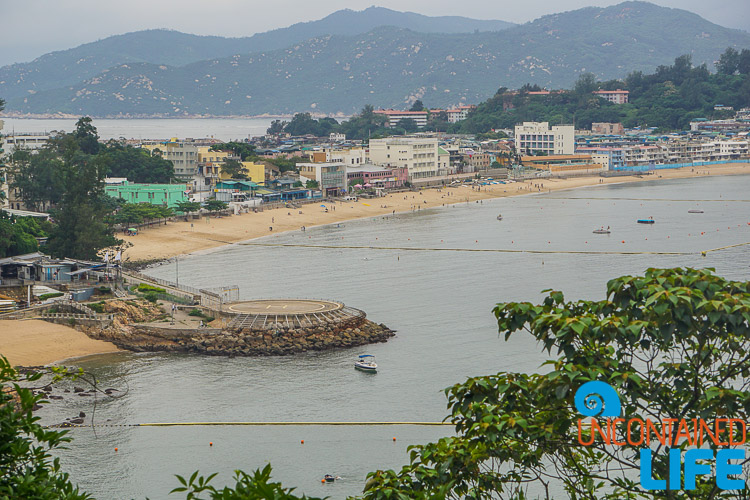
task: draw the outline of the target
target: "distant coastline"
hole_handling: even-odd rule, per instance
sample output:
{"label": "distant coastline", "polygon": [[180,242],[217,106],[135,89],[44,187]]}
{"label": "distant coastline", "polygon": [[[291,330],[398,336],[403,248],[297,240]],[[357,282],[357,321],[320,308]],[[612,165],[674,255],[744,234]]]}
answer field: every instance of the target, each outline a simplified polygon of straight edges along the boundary
{"label": "distant coastline", "polygon": [[[6,118],[11,119],[32,119],[36,120],[53,119],[77,119],[83,116],[88,116],[95,120],[100,119],[128,120],[135,119],[168,119],[172,120],[183,119],[284,119],[291,119],[295,114],[271,114],[249,115],[220,115],[200,114],[196,115],[188,114],[181,115],[163,114],[127,114],[105,115],[56,113],[35,114],[37,113],[23,113],[10,111],[6,111],[0,114],[0,119]],[[350,115],[339,114],[309,113],[315,118],[319,118],[330,117],[339,120],[350,118]]]}

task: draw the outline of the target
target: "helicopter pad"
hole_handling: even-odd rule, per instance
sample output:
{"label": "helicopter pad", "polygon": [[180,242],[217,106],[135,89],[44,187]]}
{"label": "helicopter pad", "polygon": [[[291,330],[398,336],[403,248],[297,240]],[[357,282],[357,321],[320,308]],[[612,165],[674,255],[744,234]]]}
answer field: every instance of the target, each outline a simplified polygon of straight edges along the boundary
{"label": "helicopter pad", "polygon": [[338,302],[322,300],[294,299],[264,299],[262,300],[256,300],[237,302],[228,306],[229,312],[238,314],[261,315],[301,315],[323,313],[337,311],[343,308],[344,304]]}

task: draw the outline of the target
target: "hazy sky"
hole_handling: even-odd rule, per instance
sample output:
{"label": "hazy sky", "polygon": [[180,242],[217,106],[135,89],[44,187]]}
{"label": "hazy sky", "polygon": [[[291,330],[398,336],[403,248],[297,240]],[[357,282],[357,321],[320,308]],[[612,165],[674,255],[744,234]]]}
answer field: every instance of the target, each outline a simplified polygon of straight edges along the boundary
{"label": "hazy sky", "polygon": [[[130,0],[124,1],[102,0],[0,0],[0,66],[16,62],[26,62],[47,52],[65,49],[112,35],[152,28],[167,28],[194,34],[239,37],[290,25],[297,22],[319,19],[337,10],[346,8],[361,10],[372,5],[374,0],[275,0],[262,2],[255,0]],[[593,5],[604,6],[618,4],[620,0],[527,0],[521,1],[499,0],[379,0],[375,5],[402,11],[410,11],[428,15],[458,15],[480,19],[499,19],[517,23],[524,23],[544,15]],[[750,0],[653,0],[658,5],[686,9],[720,25],[750,31]]]}

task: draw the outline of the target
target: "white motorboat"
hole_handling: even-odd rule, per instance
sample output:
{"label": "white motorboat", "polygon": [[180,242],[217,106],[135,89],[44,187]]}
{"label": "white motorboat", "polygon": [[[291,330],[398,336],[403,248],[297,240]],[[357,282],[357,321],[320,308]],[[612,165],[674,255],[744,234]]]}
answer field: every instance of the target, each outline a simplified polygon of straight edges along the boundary
{"label": "white motorboat", "polygon": [[602,227],[593,231],[594,234],[610,234],[611,232],[609,226],[606,229]]}
{"label": "white motorboat", "polygon": [[360,355],[354,364],[355,368],[356,369],[367,372],[376,372],[377,368],[377,364],[375,363],[374,356],[365,354],[366,355]]}

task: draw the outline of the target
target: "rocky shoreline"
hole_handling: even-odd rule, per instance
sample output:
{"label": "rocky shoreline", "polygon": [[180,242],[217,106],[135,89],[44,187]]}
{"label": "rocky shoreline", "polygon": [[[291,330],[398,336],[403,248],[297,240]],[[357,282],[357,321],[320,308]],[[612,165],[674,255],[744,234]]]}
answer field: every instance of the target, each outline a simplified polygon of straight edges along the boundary
{"label": "rocky shoreline", "polygon": [[147,317],[159,309],[152,305],[153,311],[143,310],[150,307],[138,301],[130,301],[117,304],[108,303],[108,307],[116,318],[108,328],[80,325],[76,327],[92,338],[111,342],[120,348],[136,352],[176,352],[223,356],[268,356],[291,355],[296,353],[354,347],[388,341],[396,332],[385,325],[368,320],[364,315],[348,318],[344,320],[306,326],[268,325],[262,329],[238,328],[227,327],[223,328],[178,328],[165,323],[148,322]]}
{"label": "rocky shoreline", "polygon": [[191,330],[180,330],[136,325],[131,328],[127,335],[120,335],[106,339],[125,349],[138,352],[152,352],[159,351],[193,353],[208,355],[235,356],[268,356],[289,355],[309,351],[320,351],[341,348],[347,348],[386,341],[395,335],[394,331],[383,325],[365,319],[360,325],[339,329],[320,327],[305,329],[281,329],[275,332],[241,331],[232,331],[215,329]]}

